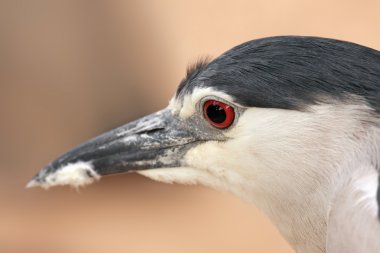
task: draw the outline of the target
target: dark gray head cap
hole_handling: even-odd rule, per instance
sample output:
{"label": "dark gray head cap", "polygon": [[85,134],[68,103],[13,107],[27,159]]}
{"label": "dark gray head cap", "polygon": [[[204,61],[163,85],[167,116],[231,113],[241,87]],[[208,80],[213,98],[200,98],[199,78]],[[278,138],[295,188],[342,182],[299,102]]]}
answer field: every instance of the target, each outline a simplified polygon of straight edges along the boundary
{"label": "dark gray head cap", "polygon": [[189,71],[187,76],[181,83],[177,91],[177,99],[190,92],[196,87],[211,87],[217,90],[222,91],[232,96],[237,103],[250,107],[257,107],[291,109],[301,110],[309,105],[319,103],[323,99],[343,100],[352,98],[352,94],[359,96],[377,111],[380,111],[380,52],[354,43],[330,39],[314,37],[288,36],[279,36],[250,41],[233,48],[209,63],[202,62]]}

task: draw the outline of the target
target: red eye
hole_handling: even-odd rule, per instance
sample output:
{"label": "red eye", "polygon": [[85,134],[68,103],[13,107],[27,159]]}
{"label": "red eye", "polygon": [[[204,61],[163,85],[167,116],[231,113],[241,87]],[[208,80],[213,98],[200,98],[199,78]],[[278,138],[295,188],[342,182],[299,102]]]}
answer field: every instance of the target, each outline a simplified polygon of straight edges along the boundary
{"label": "red eye", "polygon": [[230,106],[222,102],[214,100],[209,100],[204,103],[203,108],[204,117],[214,126],[221,129],[228,128],[233,122],[235,118],[235,113],[233,107]]}

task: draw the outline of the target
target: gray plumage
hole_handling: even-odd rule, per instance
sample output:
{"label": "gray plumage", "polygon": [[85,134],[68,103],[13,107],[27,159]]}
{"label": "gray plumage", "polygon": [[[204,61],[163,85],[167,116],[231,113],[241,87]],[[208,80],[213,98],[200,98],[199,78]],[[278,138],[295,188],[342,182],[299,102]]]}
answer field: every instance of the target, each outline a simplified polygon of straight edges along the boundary
{"label": "gray plumage", "polygon": [[376,111],[380,110],[380,52],[373,49],[349,42],[315,37],[287,36],[281,36],[249,41],[233,48],[209,63],[203,61],[190,71],[186,79],[182,81],[177,91],[177,97],[190,92],[197,86],[214,87],[229,94],[242,104],[251,107],[294,109],[300,109],[332,97],[336,99],[347,99],[347,95],[353,94],[363,97]]}

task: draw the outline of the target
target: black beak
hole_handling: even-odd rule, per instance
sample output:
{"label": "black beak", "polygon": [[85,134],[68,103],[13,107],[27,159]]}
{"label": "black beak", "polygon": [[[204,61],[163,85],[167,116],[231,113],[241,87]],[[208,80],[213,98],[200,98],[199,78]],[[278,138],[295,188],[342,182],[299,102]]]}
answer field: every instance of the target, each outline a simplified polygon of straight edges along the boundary
{"label": "black beak", "polygon": [[197,141],[195,135],[191,133],[181,119],[173,115],[169,109],[165,109],[156,113],[147,116],[110,131],[91,140],[66,153],[54,161],[44,168],[29,182],[28,187],[38,186],[47,187],[55,185],[71,184],[76,186],[89,183],[103,175],[134,171],[145,169],[178,167],[181,166],[182,159],[187,150]]}

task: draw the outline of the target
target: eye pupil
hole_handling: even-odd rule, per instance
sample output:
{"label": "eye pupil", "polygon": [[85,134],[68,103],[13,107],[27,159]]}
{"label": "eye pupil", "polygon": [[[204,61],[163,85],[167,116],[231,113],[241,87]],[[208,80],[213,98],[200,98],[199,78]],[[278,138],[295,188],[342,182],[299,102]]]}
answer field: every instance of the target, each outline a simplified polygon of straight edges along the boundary
{"label": "eye pupil", "polygon": [[209,119],[218,124],[224,122],[226,119],[226,113],[224,109],[220,106],[215,104],[212,104],[208,106],[206,110],[207,110],[207,115],[209,118]]}
{"label": "eye pupil", "polygon": [[205,119],[212,125],[217,128],[222,129],[229,128],[227,127],[231,126],[234,121],[235,117],[235,112],[233,107],[227,104],[220,101],[214,100],[209,100],[204,103],[203,107],[204,115]]}

